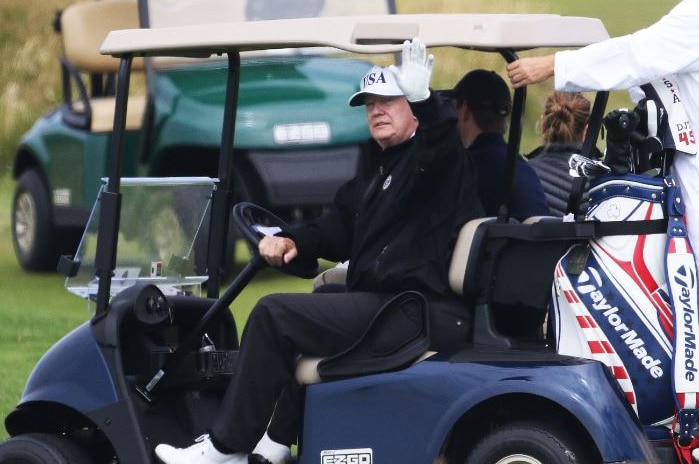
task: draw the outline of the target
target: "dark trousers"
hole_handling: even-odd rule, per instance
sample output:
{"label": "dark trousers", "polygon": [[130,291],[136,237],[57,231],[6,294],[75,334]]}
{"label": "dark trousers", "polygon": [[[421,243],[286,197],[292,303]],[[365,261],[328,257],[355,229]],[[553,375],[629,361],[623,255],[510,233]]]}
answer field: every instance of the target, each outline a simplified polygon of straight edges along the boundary
{"label": "dark trousers", "polygon": [[[273,413],[274,417],[268,434],[276,441],[286,444],[294,443],[298,434],[298,422],[301,414],[299,396],[300,389],[294,380],[295,365],[298,356],[324,357],[336,354],[350,347],[364,332],[378,311],[393,295],[361,292],[342,293],[274,294],[261,298],[251,313],[242,336],[236,373],[226,391],[220,411],[211,431],[216,440],[223,445],[238,452],[251,452],[267,428]],[[450,348],[464,342],[470,334],[471,314],[462,304],[449,299],[448,301],[430,301],[432,348],[439,350]]]}

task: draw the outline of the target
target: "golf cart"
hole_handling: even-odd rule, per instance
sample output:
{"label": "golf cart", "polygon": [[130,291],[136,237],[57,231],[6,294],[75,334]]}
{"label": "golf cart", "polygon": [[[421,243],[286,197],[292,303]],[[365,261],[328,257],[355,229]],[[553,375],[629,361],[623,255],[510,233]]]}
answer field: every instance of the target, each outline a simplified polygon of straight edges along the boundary
{"label": "golf cart", "polygon": [[[113,137],[106,177],[76,257],[61,261],[71,290],[86,297],[94,311],[92,318],[68,334],[44,355],[32,372],[18,405],[4,420],[10,438],[0,445],[0,463],[156,463],[152,448],[161,441],[184,447],[207,427],[216,412],[228,380],[234,375],[237,343],[234,300],[265,264],[254,252],[261,234],[285,228],[284,220],[251,203],[238,203],[233,209],[236,223],[252,246],[252,259],[219,297],[219,285],[207,285],[203,296],[200,283],[215,281],[212,264],[206,276],[199,275],[191,257],[194,249],[208,249],[209,263],[215,263],[227,234],[233,197],[234,145],[241,53],[262,48],[332,47],[359,54],[398,53],[404,40],[420,37],[429,47],[455,47],[499,54],[507,61],[515,60],[517,51],[540,47],[578,47],[609,36],[598,19],[551,15],[500,15],[436,14],[297,19],[112,31],[104,42],[101,52],[120,58]],[[655,447],[607,366],[601,362],[557,353],[548,338],[499,331],[496,307],[509,307],[509,315],[542,313],[549,304],[556,263],[570,246],[595,237],[596,225],[582,220],[511,223],[504,204],[502,217],[478,219],[463,226],[450,266],[450,287],[474,308],[474,336],[455,352],[427,353],[429,313],[417,292],[408,293],[397,311],[386,310],[352,349],[328,359],[299,361],[298,379],[306,384],[302,431],[298,448],[299,463],[396,463],[406,464],[457,463],[653,463],[672,452],[669,429]],[[134,60],[144,56],[207,57],[213,54],[226,55],[229,64],[218,178],[125,179],[121,177],[130,70]],[[184,226],[166,255],[151,243],[158,229],[167,229],[157,216],[163,210]],[[511,166],[518,155],[526,88],[515,91],[509,143]],[[396,314],[411,314],[404,343],[373,349],[382,342],[381,331]],[[598,134],[607,94],[598,94],[587,146]],[[308,279],[318,272],[313,262],[280,269]],[[503,179],[509,183],[516,174],[512,168]],[[135,220],[140,233],[128,233]],[[523,273],[521,263],[536,263]],[[208,229],[209,237],[197,236]]]}
{"label": "golf cart", "polygon": [[[99,48],[107,33],[113,29],[154,28],[221,22],[333,15],[394,14],[394,0],[344,1],[208,0],[186,1],[148,0],[81,0],[68,6],[55,21],[64,47],[61,59],[63,102],[58,108],[40,117],[21,140],[13,162],[12,175],[17,182],[11,211],[14,252],[23,269],[33,271],[55,270],[60,255],[74,252],[84,229],[102,177],[108,174],[109,141],[113,132],[114,78],[119,60],[99,54]],[[234,194],[236,201],[250,201],[265,207],[291,222],[317,215],[330,203],[337,187],[354,175],[362,142],[369,136],[363,115],[346,110],[345,99],[371,65],[368,61],[340,55],[327,48],[258,50],[242,53],[237,125],[235,143]],[[219,54],[204,59],[163,57],[134,60],[134,76],[124,136],[126,151],[121,167],[124,176],[162,177],[181,176],[216,176],[226,89],[226,62]],[[234,261],[233,240],[240,236],[232,233],[227,244],[225,270],[230,274]],[[199,262],[202,273],[207,263]]]}

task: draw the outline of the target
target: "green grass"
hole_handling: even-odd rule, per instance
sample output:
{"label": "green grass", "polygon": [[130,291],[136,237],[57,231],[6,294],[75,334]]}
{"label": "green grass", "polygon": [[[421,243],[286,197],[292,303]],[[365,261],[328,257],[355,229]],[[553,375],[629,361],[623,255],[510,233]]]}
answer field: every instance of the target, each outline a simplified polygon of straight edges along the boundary
{"label": "green grass", "polygon": [[[0,380],[0,416],[4,417],[16,404],[28,375],[41,354],[67,332],[90,317],[86,302],[64,291],[62,277],[56,273],[32,274],[23,272],[15,261],[10,238],[9,212],[13,184],[8,175],[9,169],[19,138],[40,115],[56,105],[60,98],[60,88],[57,57],[60,47],[58,37],[51,31],[51,21],[56,10],[71,4],[72,0],[0,0],[0,86],[0,293],[2,300],[0,312],[0,364],[3,370]],[[601,17],[612,35],[628,33],[653,22],[674,5],[676,0],[616,0],[590,0],[586,2],[567,0],[434,0],[428,2],[413,0],[397,0],[400,12],[544,12]],[[269,270],[257,277],[233,305],[235,315],[243,321],[254,303],[262,294],[281,291],[309,291],[310,283]],[[433,85],[438,88],[445,88],[453,85],[467,68],[488,67],[502,71],[501,63],[470,55],[453,55],[439,51]],[[533,127],[545,96],[552,88],[551,81],[537,85],[530,90],[523,151],[532,148],[537,142]],[[609,107],[626,106],[628,101],[624,93],[615,93]],[[5,437],[5,430],[0,428],[0,439]]]}
{"label": "green grass", "polygon": [[[32,367],[46,349],[68,331],[87,318],[86,305],[68,294],[62,288],[63,281],[57,273],[31,274],[22,272],[15,259],[12,249],[9,220],[9,208],[12,186],[7,175],[0,177],[0,259],[0,293],[2,300],[0,311],[0,364],[3,370],[0,380],[0,415],[4,416],[16,403],[25,381]],[[0,433],[4,434],[4,428]]]}

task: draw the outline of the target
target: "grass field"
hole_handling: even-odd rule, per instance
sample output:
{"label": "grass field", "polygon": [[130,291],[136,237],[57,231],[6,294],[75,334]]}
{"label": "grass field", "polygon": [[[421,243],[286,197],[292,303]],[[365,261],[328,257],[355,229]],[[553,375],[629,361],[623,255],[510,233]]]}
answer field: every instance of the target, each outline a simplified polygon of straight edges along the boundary
{"label": "grass field", "polygon": [[[87,303],[63,290],[63,278],[56,273],[32,274],[22,272],[14,258],[10,236],[9,212],[13,184],[9,176],[9,167],[19,138],[37,117],[55,105],[60,99],[57,56],[59,49],[58,37],[51,31],[50,23],[55,11],[69,4],[73,0],[0,0],[0,59],[3,64],[0,68],[0,293],[2,300],[0,312],[0,364],[3,370],[0,380],[0,418],[15,406],[31,369],[43,352],[73,327],[90,319]],[[569,0],[436,0],[429,2],[414,0],[398,0],[399,12],[545,12],[602,17],[611,35],[624,34],[651,23],[677,2],[673,1],[630,0],[573,2]],[[261,275],[239,299],[233,309],[244,319],[247,311],[261,294],[277,291],[291,290],[306,291],[311,287],[309,283],[270,271]],[[463,73],[463,67],[450,65],[465,58],[439,54],[433,85],[438,88],[450,87]],[[537,104],[552,87],[550,82],[532,88],[529,97],[531,104],[527,117],[528,142],[531,149],[536,142],[533,136],[534,121],[541,109]],[[468,62],[471,67],[502,67],[487,61]],[[614,106],[625,105],[625,94],[616,94],[610,105]],[[0,428],[0,440],[5,436],[5,430]]]}
{"label": "grass field", "polygon": [[[62,290],[62,279],[56,274],[29,274],[21,272],[12,252],[9,221],[9,208],[11,187],[9,179],[7,175],[0,177],[0,293],[2,300],[0,311],[0,364],[4,368],[0,378],[0,413],[3,417],[16,403],[26,378],[34,364],[45,350],[65,333],[81,321],[86,319],[85,305]],[[0,433],[5,434],[4,427]]]}

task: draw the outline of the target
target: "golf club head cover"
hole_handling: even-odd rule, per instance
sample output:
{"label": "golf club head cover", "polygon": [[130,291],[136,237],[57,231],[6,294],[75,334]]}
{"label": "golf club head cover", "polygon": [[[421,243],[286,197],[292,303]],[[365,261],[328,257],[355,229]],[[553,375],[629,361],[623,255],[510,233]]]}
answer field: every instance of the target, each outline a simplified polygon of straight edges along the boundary
{"label": "golf club head cover", "polygon": [[605,152],[604,163],[611,168],[613,174],[618,175],[627,174],[631,169],[633,157],[631,146],[631,138],[632,134],[636,129],[640,120],[640,116],[636,112],[625,109],[616,109],[608,113],[603,119],[603,123],[607,131],[607,147]]}

